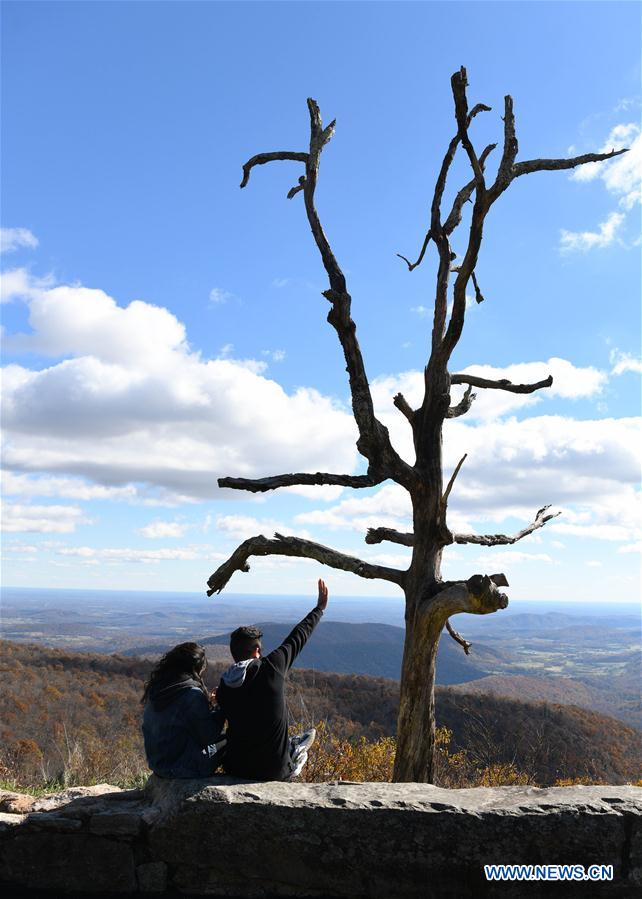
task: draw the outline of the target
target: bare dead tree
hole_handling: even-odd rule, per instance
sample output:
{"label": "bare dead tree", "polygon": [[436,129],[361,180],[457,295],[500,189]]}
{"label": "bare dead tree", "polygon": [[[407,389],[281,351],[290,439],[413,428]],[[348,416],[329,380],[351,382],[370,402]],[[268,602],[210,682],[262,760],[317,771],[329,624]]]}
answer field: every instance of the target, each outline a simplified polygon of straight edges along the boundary
{"label": "bare dead tree", "polygon": [[[315,209],[315,196],[321,153],[334,134],[335,120],[324,128],[317,103],[309,98],[310,142],[307,152],[276,151],[254,155],[243,167],[242,188],[247,185],[253,167],[277,160],[304,162],[305,172],[287,195],[290,199],[302,191],[307,218],[330,284],[323,294],[331,306],[327,319],[337,333],[345,357],[358,436],[357,447],[368,463],[366,474],[357,476],[320,473],[285,474],[261,479],[220,478],[219,486],[261,492],[292,485],[338,485],[355,488],[372,487],[391,479],[409,492],[413,513],[413,532],[403,534],[387,528],[370,529],[365,538],[369,544],[387,541],[412,547],[412,560],[407,571],[373,564],[308,540],[275,534],[273,540],[260,535],[245,540],[208,580],[208,596],[223,589],[235,571],[248,571],[249,556],[280,555],[309,558],[365,578],[379,578],[397,585],[406,595],[406,629],[398,723],[395,781],[432,782],[435,738],[434,687],[437,646],[444,625],[466,652],[471,645],[453,629],[448,620],[457,613],[489,614],[506,607],[509,599],[498,588],[509,584],[503,574],[474,574],[466,579],[446,582],[440,577],[443,547],[456,543],[489,546],[513,544],[552,519],[547,506],[538,511],[533,522],[514,536],[454,534],[447,525],[447,503],[462,464],[462,458],[444,489],[442,465],[442,432],[444,421],[467,413],[474,399],[472,387],[527,393],[552,385],[552,377],[530,385],[450,373],[447,366],[464,328],[467,286],[471,283],[478,303],[484,299],[475,274],[486,217],[493,205],[518,177],[540,171],[571,169],[585,163],[609,159],[625,150],[560,159],[517,160],[518,149],[512,98],[505,96],[503,149],[494,181],[487,183],[486,162],[496,144],[477,152],[468,133],[475,116],[491,108],[480,103],[468,110],[466,70],[462,67],[451,79],[457,129],[444,156],[432,196],[429,224],[418,259],[414,263],[403,257],[410,271],[420,265],[430,243],[434,244],[438,259],[430,353],[424,375],[424,393],[421,405],[414,410],[400,393],[393,402],[411,426],[416,458],[414,465],[407,463],[393,447],[387,428],[376,418],[345,279]],[[458,191],[445,219],[441,205],[450,168],[460,146],[469,160],[473,177]],[[472,208],[462,263],[454,267],[451,236],[462,222],[464,207],[470,201]],[[467,385],[462,401],[452,405],[451,385]],[[455,275],[452,285],[452,311],[448,315],[451,275]]]}

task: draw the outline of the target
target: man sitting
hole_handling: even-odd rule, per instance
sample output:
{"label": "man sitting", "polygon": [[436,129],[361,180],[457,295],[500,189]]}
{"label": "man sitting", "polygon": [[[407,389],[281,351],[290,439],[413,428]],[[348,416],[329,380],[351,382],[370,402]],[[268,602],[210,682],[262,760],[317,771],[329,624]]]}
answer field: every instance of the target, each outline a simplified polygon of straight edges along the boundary
{"label": "man sitting", "polygon": [[311,730],[299,738],[289,739],[284,689],[285,676],[320,620],[328,600],[328,591],[324,581],[318,580],[318,604],[292,631],[279,647],[263,658],[261,654],[261,633],[256,627],[240,627],[232,633],[230,639],[230,650],[235,662],[223,675],[217,691],[217,701],[227,721],[227,750],[222,764],[227,774],[260,781],[287,780],[299,774],[307,758],[307,750],[314,740],[315,731]]}

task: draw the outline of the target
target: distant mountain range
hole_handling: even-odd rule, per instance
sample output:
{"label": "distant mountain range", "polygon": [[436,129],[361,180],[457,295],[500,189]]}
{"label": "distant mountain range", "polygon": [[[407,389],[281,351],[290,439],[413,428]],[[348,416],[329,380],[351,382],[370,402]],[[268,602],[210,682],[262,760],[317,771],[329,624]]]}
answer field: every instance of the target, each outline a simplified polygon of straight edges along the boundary
{"label": "distant mountain range", "polygon": [[[321,621],[295,663],[295,667],[328,672],[357,674],[400,679],[404,640],[404,629],[386,624],[372,623],[357,624],[332,621]],[[441,685],[461,684],[484,677],[496,666],[499,655],[495,650],[475,644],[475,656],[466,656],[460,646],[454,643],[448,635],[444,633],[439,647],[437,665],[437,683]],[[257,625],[263,632],[264,654],[277,647],[294,627],[294,623],[265,622]],[[203,646],[224,650],[210,654],[211,660],[220,661],[225,658],[230,634],[223,634],[200,641]],[[153,644],[129,649],[127,655],[149,655],[165,651],[166,647]]]}
{"label": "distant mountain range", "polygon": [[[442,634],[437,665],[437,684],[453,685],[460,691],[575,703],[588,709],[604,711],[635,727],[641,728],[640,665],[640,612],[633,606],[607,602],[600,607],[574,603],[514,603],[496,615],[457,615],[452,623],[474,645],[468,658],[446,633]],[[226,596],[211,600],[192,594],[153,594],[133,592],[2,589],[2,638],[51,647],[70,652],[119,653],[157,657],[184,640],[206,642],[211,663],[229,664],[228,633],[240,624],[263,622],[265,651],[274,648],[314,603],[311,597]],[[297,664],[320,672],[335,671],[357,675],[399,678],[403,648],[403,602],[399,599],[332,597],[325,617]]]}

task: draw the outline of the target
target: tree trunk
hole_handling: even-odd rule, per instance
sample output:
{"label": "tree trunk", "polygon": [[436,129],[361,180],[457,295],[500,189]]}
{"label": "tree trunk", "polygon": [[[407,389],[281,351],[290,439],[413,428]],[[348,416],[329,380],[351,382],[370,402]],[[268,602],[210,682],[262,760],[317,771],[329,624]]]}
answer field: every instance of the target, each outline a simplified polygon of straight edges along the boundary
{"label": "tree trunk", "polygon": [[397,727],[397,745],[393,778],[394,782],[434,782],[435,706],[434,688],[437,652],[440,635],[444,622],[440,622],[430,613],[429,600],[406,596],[406,630],[400,690],[400,703]]}

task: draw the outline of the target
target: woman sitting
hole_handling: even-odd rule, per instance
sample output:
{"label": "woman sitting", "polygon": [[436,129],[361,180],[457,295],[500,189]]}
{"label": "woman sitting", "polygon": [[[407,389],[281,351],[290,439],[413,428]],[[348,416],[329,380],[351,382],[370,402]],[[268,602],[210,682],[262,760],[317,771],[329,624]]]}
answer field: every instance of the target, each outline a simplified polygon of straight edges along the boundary
{"label": "woman sitting", "polygon": [[155,774],[168,778],[197,778],[210,776],[219,764],[221,747],[226,742],[222,736],[224,716],[218,708],[212,707],[213,695],[209,694],[203,680],[207,662],[204,648],[195,643],[187,642],[176,646],[162,657],[152,671],[149,679],[146,683],[142,699],[145,706],[143,718],[143,734],[148,765]]}

